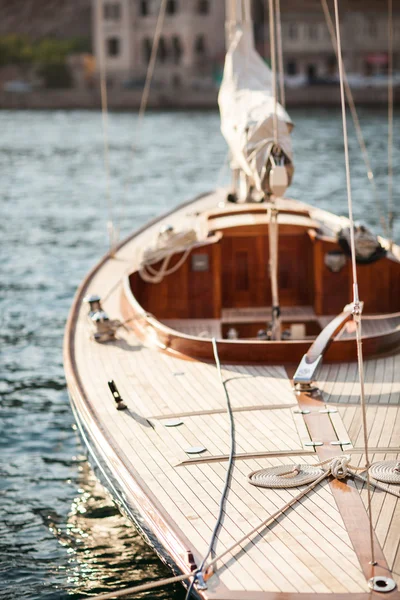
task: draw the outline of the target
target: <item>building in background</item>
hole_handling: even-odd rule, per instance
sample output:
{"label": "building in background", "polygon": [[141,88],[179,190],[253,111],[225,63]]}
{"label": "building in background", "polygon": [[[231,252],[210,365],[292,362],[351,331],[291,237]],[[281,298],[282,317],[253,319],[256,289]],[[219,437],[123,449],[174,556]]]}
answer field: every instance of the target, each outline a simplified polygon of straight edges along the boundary
{"label": "building in background", "polygon": [[[214,85],[221,73],[225,49],[224,20],[224,0],[168,0],[162,33],[160,40],[154,78],[155,85],[177,88],[184,86],[203,88]],[[135,87],[143,84],[150,58],[155,29],[160,7],[160,0],[92,0],[93,18],[93,37],[97,63],[101,60],[101,44],[103,44],[107,74],[109,82],[122,81],[125,87]]]}
{"label": "building in background", "polygon": [[[281,15],[285,73],[289,77],[303,79],[305,83],[314,84],[328,82],[337,75],[337,62],[331,39],[320,0],[281,0]],[[340,0],[340,10],[342,49],[345,66],[348,73],[360,77],[367,77],[386,74],[388,63],[388,2],[384,0]],[[253,0],[253,12],[256,44],[260,53],[268,58],[270,53],[269,49],[268,16],[264,13],[266,4],[263,0]],[[400,2],[395,0],[393,4],[394,16],[393,26],[394,34],[394,68],[400,71]],[[333,20],[334,20],[333,0],[326,0]]]}
{"label": "building in background", "polygon": [[91,40],[91,0],[0,0],[0,36],[12,34],[25,35],[34,40],[46,37],[53,37],[59,39],[81,38]]}
{"label": "building in background", "polygon": [[[166,14],[160,42],[154,79],[155,85],[173,87],[188,86],[205,88],[217,83],[222,72],[225,48],[224,20],[225,16],[225,0],[168,0]],[[104,45],[105,59],[109,83],[123,82],[125,86],[139,87],[143,82],[149,61],[154,33],[161,0],[92,0],[93,35],[97,64],[100,57],[100,43]],[[337,63],[320,0],[281,0],[284,65],[288,80],[306,84],[330,83],[337,75]],[[383,0],[341,0],[340,5],[342,28],[342,44],[345,63],[348,73],[363,77],[385,74],[388,62],[387,41],[387,3]],[[270,60],[268,16],[265,12],[266,0],[253,0],[253,14],[256,44],[260,54]],[[400,1],[394,3],[395,67],[400,69]],[[333,16],[333,1],[327,1]]]}

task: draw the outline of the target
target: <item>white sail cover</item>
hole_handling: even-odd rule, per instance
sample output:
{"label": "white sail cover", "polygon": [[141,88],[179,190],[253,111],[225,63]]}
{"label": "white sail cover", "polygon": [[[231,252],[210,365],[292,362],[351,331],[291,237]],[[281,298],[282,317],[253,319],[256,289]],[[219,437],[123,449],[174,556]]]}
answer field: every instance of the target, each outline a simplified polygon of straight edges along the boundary
{"label": "white sail cover", "polygon": [[[236,24],[226,56],[223,77],[218,99],[221,117],[221,130],[229,146],[235,166],[239,167],[249,177],[249,183],[259,191],[263,191],[263,184],[267,170],[269,156],[274,143],[274,130],[273,126],[275,107],[272,85],[272,73],[255,49],[253,42],[252,26],[251,22]],[[293,124],[283,107],[277,103],[277,114],[278,145],[285,154],[285,163],[292,163],[292,148],[290,134]],[[290,181],[292,169],[290,164],[288,171]]]}

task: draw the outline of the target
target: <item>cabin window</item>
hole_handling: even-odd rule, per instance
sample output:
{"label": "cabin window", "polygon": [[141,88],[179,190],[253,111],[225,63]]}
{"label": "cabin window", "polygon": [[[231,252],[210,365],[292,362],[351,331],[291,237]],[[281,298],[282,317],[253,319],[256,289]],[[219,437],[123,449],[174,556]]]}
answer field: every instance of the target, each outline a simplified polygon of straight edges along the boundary
{"label": "cabin window", "polygon": [[143,41],[143,63],[148,64],[150,60],[152,49],[152,42],[149,38],[145,38]]}
{"label": "cabin window", "polygon": [[179,37],[175,35],[172,39],[172,48],[173,58],[175,63],[178,64],[180,63],[183,52],[181,42]]}
{"label": "cabin window", "polygon": [[237,252],[235,255],[236,266],[235,281],[236,291],[249,291],[248,262],[248,252]]}
{"label": "cabin window", "polygon": [[198,3],[198,8],[197,12],[200,14],[204,15],[209,14],[210,10],[210,7],[209,0],[199,0]]}
{"label": "cabin window", "polygon": [[177,10],[177,1],[175,0],[168,0],[166,8],[166,13],[170,15],[176,14]]}
{"label": "cabin window", "polygon": [[105,3],[103,7],[103,15],[105,20],[120,20],[121,16],[121,5],[118,3]]}
{"label": "cabin window", "polygon": [[139,11],[141,16],[145,16],[149,15],[149,7],[148,0],[141,0],[139,6]]}
{"label": "cabin window", "polygon": [[195,52],[198,56],[202,56],[206,54],[206,48],[205,39],[204,35],[201,34],[196,37],[194,47]]}
{"label": "cabin window", "polygon": [[107,52],[108,56],[113,57],[117,57],[120,53],[120,39],[117,37],[107,38]]}

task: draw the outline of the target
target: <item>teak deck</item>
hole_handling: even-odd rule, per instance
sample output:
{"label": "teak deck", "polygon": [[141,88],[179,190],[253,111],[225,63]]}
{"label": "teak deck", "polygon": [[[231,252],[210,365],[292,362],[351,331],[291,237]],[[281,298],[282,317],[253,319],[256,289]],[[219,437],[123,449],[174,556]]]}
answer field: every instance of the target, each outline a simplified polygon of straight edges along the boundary
{"label": "teak deck", "polygon": [[[103,297],[113,290],[103,307],[112,318],[124,319],[120,305],[121,287],[117,284],[133,270],[140,248],[149,243],[161,224],[169,221],[165,217],[136,234],[120,247],[114,258],[105,258],[91,273],[78,291],[67,327],[65,343],[65,369],[75,415],[93,455],[117,499],[160,553],[176,570],[188,571],[188,551],[192,552],[198,565],[205,553],[216,518],[229,450],[228,422],[223,391],[213,364],[196,360],[186,360],[160,346],[157,336],[144,344],[132,330],[119,329],[117,341],[101,344],[91,341],[84,295],[95,292]],[[367,580],[373,574],[390,575],[400,583],[400,502],[396,497],[375,489],[372,500],[378,565],[374,570],[369,563],[366,492],[362,483],[325,481],[293,508],[227,558],[209,582],[201,597],[219,600],[285,600],[328,595],[333,598],[368,598],[380,596],[369,591]],[[223,362],[222,369],[234,410],[237,454],[224,520],[216,548],[217,554],[296,495],[299,489],[264,490],[248,484],[247,477],[252,470],[280,464],[317,463],[320,459],[351,451],[353,464],[363,464],[363,449],[356,363],[324,364],[318,382],[321,396],[296,395],[291,387],[294,365],[230,364]],[[367,414],[372,461],[400,458],[400,353],[366,361]],[[205,331],[210,335],[221,336],[220,318],[169,320],[164,322],[178,329],[179,321],[190,337]],[[175,211],[172,218],[186,220],[186,214],[217,206],[221,198],[211,194]],[[117,411],[106,383],[113,378],[129,409]],[[184,424],[173,428],[165,427],[163,420],[180,416]],[[194,456],[185,453],[192,446],[205,446],[206,452]],[[326,403],[339,409],[335,414],[319,413]],[[397,322],[381,323],[381,329],[396,328],[400,317],[393,315]],[[325,442],[316,451],[305,443],[318,440]],[[311,411],[307,416],[293,412],[298,405]],[[223,318],[234,321],[238,314],[226,311]],[[329,443],[338,440],[349,443],[341,449]],[[385,595],[399,599],[398,590]],[[320,312],[321,319],[327,319],[327,313]],[[325,303],[319,298],[317,308]]]}

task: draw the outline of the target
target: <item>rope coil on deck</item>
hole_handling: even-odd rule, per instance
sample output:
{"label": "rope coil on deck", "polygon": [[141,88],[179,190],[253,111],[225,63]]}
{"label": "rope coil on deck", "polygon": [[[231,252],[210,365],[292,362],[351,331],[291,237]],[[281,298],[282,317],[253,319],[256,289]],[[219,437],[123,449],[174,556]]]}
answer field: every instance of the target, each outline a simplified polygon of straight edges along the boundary
{"label": "rope coil on deck", "polygon": [[[258,487],[271,488],[291,488],[313,483],[324,474],[327,478],[330,474],[337,479],[343,479],[349,476],[356,476],[355,471],[363,471],[366,467],[357,467],[349,463],[351,458],[348,454],[332,458],[313,465],[306,464],[298,465],[283,465],[254,471],[248,475],[248,482]],[[327,469],[322,469],[325,465],[327,465]],[[400,481],[400,471],[399,473],[399,483]]]}
{"label": "rope coil on deck", "polygon": [[296,465],[290,471],[290,466],[284,465],[254,471],[248,475],[248,479],[249,483],[257,487],[270,488],[290,488],[305,485],[313,482],[324,473],[323,469],[313,465],[303,464],[301,465]]}
{"label": "rope coil on deck", "polygon": [[389,484],[395,484],[400,485],[400,465],[399,461],[393,460],[391,461],[381,461],[373,464],[370,469],[370,475],[377,481]]}

